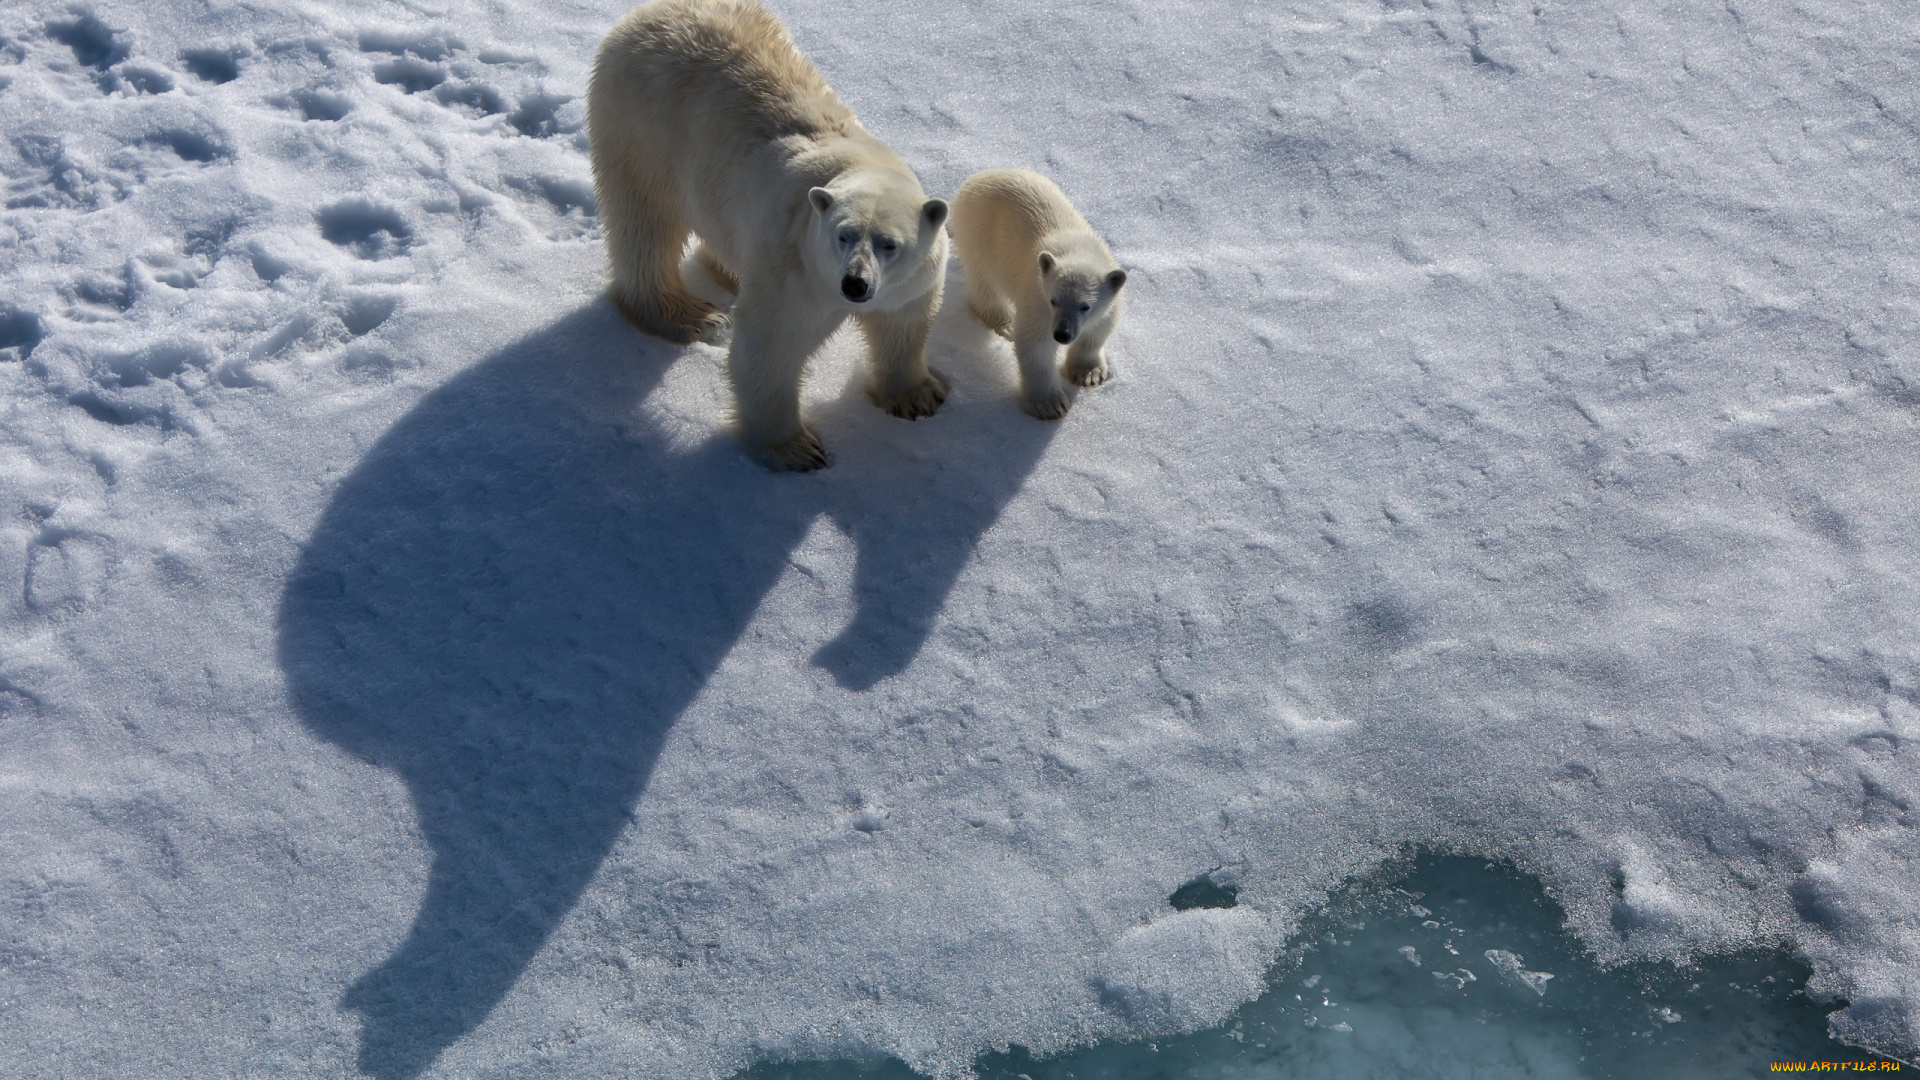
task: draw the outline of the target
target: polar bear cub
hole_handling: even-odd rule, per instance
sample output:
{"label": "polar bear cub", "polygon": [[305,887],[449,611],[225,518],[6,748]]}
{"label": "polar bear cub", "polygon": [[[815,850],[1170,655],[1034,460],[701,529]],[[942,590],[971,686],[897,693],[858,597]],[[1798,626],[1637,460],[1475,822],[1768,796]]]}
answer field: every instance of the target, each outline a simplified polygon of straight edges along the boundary
{"label": "polar bear cub", "polygon": [[948,383],[926,365],[925,348],[946,272],[948,203],[929,198],[901,156],[870,135],[797,48],[778,19],[754,0],[657,0],[638,6],[619,21],[600,47],[590,83],[587,113],[596,196],[607,240],[611,299],[638,328],[676,344],[712,338],[728,319],[688,289],[679,269],[688,236],[698,235],[700,264],[736,294],[728,367],[741,435],[750,452],[771,467],[805,471],[826,465],[825,449],[799,417],[799,387],[807,359],[851,315],[869,343],[873,400],[893,415],[911,419],[934,414],[948,394]]}
{"label": "polar bear cub", "polygon": [[1039,419],[1063,418],[1072,403],[1062,379],[1057,345],[1066,345],[1064,376],[1081,387],[1098,386],[1110,376],[1102,348],[1117,325],[1127,273],[1118,266],[1108,247],[1052,180],[1028,169],[996,169],[973,173],[953,198],[951,229],[964,268],[971,312],[990,328],[1013,341],[1020,372],[1024,409]]}

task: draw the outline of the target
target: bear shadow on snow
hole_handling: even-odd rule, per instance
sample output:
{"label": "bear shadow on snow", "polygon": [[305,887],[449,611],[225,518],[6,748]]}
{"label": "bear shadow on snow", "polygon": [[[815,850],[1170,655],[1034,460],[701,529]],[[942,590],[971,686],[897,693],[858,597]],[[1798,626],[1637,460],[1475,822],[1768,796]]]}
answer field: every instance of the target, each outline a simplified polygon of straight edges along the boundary
{"label": "bear shadow on snow", "polygon": [[688,447],[648,421],[642,403],[680,351],[635,333],[601,300],[481,361],[429,395],[386,433],[340,485],[291,574],[279,611],[279,654],[297,710],[313,733],[405,780],[432,858],[428,884],[410,933],[387,959],[352,985],[342,1004],[363,1014],[359,1066],[382,1080],[413,1077],[491,1012],[574,904],[628,823],[669,729],[727,655],[817,516],[828,514],[856,544],[855,613],[846,630],[812,657],[844,686],[863,690],[911,664],[970,553],[1036,464],[1058,426],[1031,421],[986,371],[1006,365],[959,303],[940,316],[931,355],[954,379],[957,391],[938,416],[912,425],[883,415],[855,388],[814,414],[836,456],[833,468],[807,477],[769,474],[750,462],[727,431]]}

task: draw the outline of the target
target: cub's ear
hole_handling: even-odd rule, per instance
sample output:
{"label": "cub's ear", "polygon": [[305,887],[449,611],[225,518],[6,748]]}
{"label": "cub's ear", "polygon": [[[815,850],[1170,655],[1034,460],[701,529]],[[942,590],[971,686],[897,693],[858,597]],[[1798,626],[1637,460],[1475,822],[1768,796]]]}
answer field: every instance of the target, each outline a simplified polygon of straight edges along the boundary
{"label": "cub's ear", "polygon": [[923,205],[923,214],[928,224],[933,228],[938,229],[946,222],[949,212],[949,206],[946,201],[939,199],[930,199]]}
{"label": "cub's ear", "polygon": [[1053,271],[1056,265],[1056,260],[1052,253],[1044,250],[1039,253],[1038,260],[1040,269],[1043,274],[1050,273]]}
{"label": "cub's ear", "polygon": [[1127,271],[1116,269],[1107,275],[1107,281],[1111,291],[1118,292],[1128,279]]}
{"label": "cub's ear", "polygon": [[810,203],[817,212],[823,214],[830,210],[835,200],[833,194],[823,187],[814,187],[809,190],[808,196]]}

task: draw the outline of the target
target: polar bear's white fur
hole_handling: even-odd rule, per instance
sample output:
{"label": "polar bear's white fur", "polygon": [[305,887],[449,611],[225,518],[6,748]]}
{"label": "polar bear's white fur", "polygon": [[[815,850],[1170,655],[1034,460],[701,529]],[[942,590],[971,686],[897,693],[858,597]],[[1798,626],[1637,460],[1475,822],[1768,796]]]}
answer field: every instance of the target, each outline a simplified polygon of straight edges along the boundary
{"label": "polar bear's white fur", "polygon": [[1121,309],[1120,290],[1128,278],[1102,240],[1052,180],[1025,169],[996,169],[973,173],[954,196],[951,228],[968,284],[970,311],[990,328],[1013,340],[1020,373],[1024,408],[1039,419],[1063,418],[1071,404],[1058,360],[1058,345],[1067,345],[1064,377],[1085,388],[1100,385],[1110,376],[1102,348],[1117,325]]}
{"label": "polar bear's white fur", "polygon": [[597,54],[587,104],[596,197],[606,234],[613,302],[642,330],[675,343],[711,338],[726,325],[726,316],[689,291],[678,269],[689,234],[698,234],[700,263],[736,294],[728,368],[743,438],[750,451],[771,467],[807,470],[826,465],[824,449],[799,416],[799,385],[807,358],[851,314],[870,345],[874,401],[894,415],[912,419],[936,412],[949,387],[925,362],[925,343],[940,297],[948,251],[945,201],[929,199],[901,157],[869,134],[794,44],[777,18],[753,0],[656,0],[633,9],[611,31]]}

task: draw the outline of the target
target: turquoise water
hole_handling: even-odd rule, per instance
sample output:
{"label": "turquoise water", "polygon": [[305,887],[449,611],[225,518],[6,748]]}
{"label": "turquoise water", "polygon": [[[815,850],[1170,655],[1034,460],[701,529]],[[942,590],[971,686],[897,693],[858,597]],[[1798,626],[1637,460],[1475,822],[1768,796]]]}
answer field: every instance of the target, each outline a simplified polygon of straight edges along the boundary
{"label": "turquoise water", "polygon": [[[1352,883],[1306,924],[1275,971],[1268,991],[1219,1028],[1155,1041],[1104,1044],[1040,1062],[1019,1049],[979,1061],[982,1080],[1275,1080],[1311,1077],[1394,1078],[1714,1078],[1770,1075],[1772,1061],[1862,1062],[1879,1060],[1827,1037],[1826,1014],[1844,1003],[1816,1003],[1806,996],[1807,966],[1776,952],[1719,957],[1690,970],[1652,964],[1601,971],[1562,927],[1562,913],[1533,879],[1479,859],[1422,856],[1370,880]],[[918,1075],[896,1062],[879,1065],[830,1062],[757,1066],[737,1080],[911,1080]],[[1176,895],[1182,905],[1227,906],[1235,899],[1226,891],[1195,888]]]}

